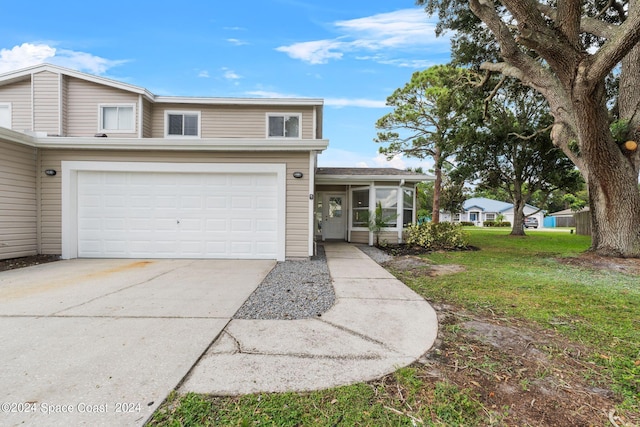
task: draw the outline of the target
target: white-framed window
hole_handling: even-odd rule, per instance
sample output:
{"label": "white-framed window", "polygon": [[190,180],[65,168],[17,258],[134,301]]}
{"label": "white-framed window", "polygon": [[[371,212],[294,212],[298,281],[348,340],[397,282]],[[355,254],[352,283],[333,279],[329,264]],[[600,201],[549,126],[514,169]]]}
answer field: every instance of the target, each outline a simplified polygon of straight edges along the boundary
{"label": "white-framed window", "polygon": [[369,224],[369,188],[362,189],[358,189],[352,190],[352,227],[362,227],[367,228]]}
{"label": "white-framed window", "polygon": [[11,129],[12,125],[12,119],[11,104],[9,103],[0,103],[0,127]]}
{"label": "white-framed window", "polygon": [[453,221],[455,222],[459,222],[461,221],[461,217],[460,213],[455,213],[453,217]]}
{"label": "white-framed window", "polygon": [[302,122],[301,114],[297,113],[267,113],[267,138],[301,138],[301,120]]}
{"label": "white-framed window", "polygon": [[405,228],[409,226],[413,221],[413,214],[414,202],[413,204],[414,197],[414,193],[413,189],[403,188],[403,227]]}
{"label": "white-framed window", "polygon": [[496,217],[496,214],[494,213],[486,213],[486,221],[494,221]]}
{"label": "white-framed window", "polygon": [[186,137],[195,138],[200,137],[200,127],[201,115],[200,111],[165,111],[165,135],[168,137]]}
{"label": "white-framed window", "polygon": [[386,226],[387,227],[396,227],[398,220],[398,188],[376,188],[376,194],[375,208],[381,207],[382,213],[382,219]]}
{"label": "white-framed window", "polygon": [[135,132],[135,104],[101,104],[99,107],[99,132],[109,132],[113,133],[124,132]]}

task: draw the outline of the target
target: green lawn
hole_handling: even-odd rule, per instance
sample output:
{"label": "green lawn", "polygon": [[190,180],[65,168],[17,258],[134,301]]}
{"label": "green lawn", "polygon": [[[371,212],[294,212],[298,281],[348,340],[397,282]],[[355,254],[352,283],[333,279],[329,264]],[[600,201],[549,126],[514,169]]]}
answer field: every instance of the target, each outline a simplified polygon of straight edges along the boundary
{"label": "green lawn", "polygon": [[[586,361],[605,367],[608,386],[624,399],[618,410],[635,411],[640,403],[640,277],[620,273],[581,268],[560,262],[559,258],[576,257],[590,246],[589,238],[565,232],[532,231],[525,237],[510,237],[506,229],[473,229],[468,231],[470,244],[481,249],[476,251],[436,253],[425,256],[436,264],[458,264],[467,267],[465,272],[432,278],[407,274],[401,277],[410,287],[430,301],[451,304],[479,314],[490,313],[499,317],[534,324],[541,328],[554,330],[589,349]],[[174,396],[156,414],[153,425],[279,425],[285,426],[312,425],[330,426],[335,425],[499,425],[500,411],[486,408],[471,389],[460,388],[445,381],[429,382],[421,371],[409,367],[401,369],[387,379],[369,384],[359,384],[310,393],[263,394],[228,398],[220,398],[198,395]]]}
{"label": "green lawn", "polygon": [[593,356],[595,361],[611,365],[611,372],[619,390],[637,403],[640,386],[640,367],[634,364],[640,359],[640,277],[616,272],[602,271],[571,266],[558,262],[560,257],[574,257],[587,250],[590,245],[590,238],[569,233],[534,231],[523,237],[509,236],[509,230],[484,229],[467,229],[470,245],[480,248],[477,252],[434,253],[426,257],[437,264],[458,264],[466,266],[466,272],[435,278],[404,278],[405,283],[429,300],[454,303],[471,310],[487,310],[507,316],[534,321],[544,327],[557,330],[571,339],[588,345],[599,352]]}

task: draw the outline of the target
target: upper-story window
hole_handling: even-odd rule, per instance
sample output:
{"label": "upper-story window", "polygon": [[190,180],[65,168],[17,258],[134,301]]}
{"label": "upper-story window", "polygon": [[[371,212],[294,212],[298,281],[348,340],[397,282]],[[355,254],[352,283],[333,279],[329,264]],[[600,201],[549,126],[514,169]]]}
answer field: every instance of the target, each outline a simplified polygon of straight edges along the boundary
{"label": "upper-story window", "polygon": [[100,132],[135,132],[135,107],[133,104],[115,105],[108,105],[104,104],[100,106]]}
{"label": "upper-story window", "polygon": [[200,111],[167,111],[165,120],[166,122],[166,136],[171,137],[200,137]]}
{"label": "upper-story window", "polygon": [[300,132],[301,118],[301,114],[292,114],[270,113],[267,116],[267,123],[268,125],[267,134],[269,138],[300,138],[301,130]]}
{"label": "upper-story window", "polygon": [[11,104],[7,103],[0,103],[0,127],[4,127],[10,129],[11,129]]}

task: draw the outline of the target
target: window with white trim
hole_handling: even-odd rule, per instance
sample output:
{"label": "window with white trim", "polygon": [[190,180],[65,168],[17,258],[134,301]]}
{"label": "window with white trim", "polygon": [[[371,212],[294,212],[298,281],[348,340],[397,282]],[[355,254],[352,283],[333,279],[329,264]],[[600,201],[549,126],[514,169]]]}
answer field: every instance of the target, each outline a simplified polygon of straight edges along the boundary
{"label": "window with white trim", "polygon": [[365,187],[365,189],[352,190],[352,227],[368,227],[369,223],[369,189]]}
{"label": "window with white trim", "polygon": [[0,103],[0,127],[11,129],[12,120],[11,119],[11,104],[9,103]]}
{"label": "window with white trim", "polygon": [[460,213],[456,213],[455,215],[454,213],[453,220],[455,222],[459,222],[461,221],[461,217]]}
{"label": "window with white trim", "polygon": [[496,217],[496,214],[494,213],[486,213],[486,221],[494,221]]}
{"label": "window with white trim", "polygon": [[398,213],[397,209],[398,203],[398,190],[389,188],[376,188],[376,209],[381,206],[382,214],[382,219],[386,226],[387,227],[397,227]]}
{"label": "window with white trim", "polygon": [[413,205],[414,194],[413,190],[404,188],[403,191],[403,227],[408,227],[413,221],[413,211],[414,203]]}
{"label": "window with white trim", "polygon": [[167,111],[165,118],[165,133],[167,137],[200,137],[200,111]]}
{"label": "window with white trim", "polygon": [[267,136],[270,138],[300,138],[301,133],[300,129],[301,121],[301,114],[285,114],[269,113],[267,116]]}
{"label": "window with white trim", "polygon": [[135,108],[134,104],[114,105],[109,105],[105,104],[100,106],[100,111],[99,132],[135,132]]}

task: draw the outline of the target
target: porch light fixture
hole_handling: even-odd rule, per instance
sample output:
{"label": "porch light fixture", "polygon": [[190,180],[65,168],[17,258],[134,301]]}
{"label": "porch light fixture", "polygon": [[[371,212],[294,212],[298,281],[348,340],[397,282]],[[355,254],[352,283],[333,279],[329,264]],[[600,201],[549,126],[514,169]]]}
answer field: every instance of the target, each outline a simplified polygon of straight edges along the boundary
{"label": "porch light fixture", "polygon": [[293,177],[297,179],[301,178],[303,177],[303,173],[299,171],[297,171],[293,173]]}
{"label": "porch light fixture", "polygon": [[55,176],[57,173],[57,171],[53,169],[48,169],[44,171],[47,176]]}

